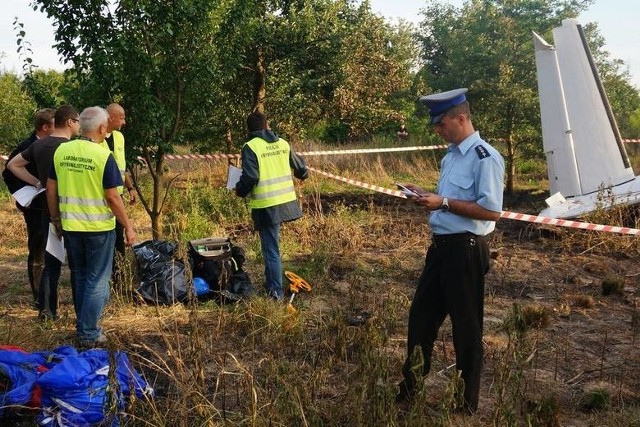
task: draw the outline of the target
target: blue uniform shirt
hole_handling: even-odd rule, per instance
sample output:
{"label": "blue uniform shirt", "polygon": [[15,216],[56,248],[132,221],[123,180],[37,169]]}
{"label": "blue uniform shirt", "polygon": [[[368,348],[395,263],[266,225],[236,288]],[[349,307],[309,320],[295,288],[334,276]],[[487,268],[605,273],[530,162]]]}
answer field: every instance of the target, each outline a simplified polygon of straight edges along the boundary
{"label": "blue uniform shirt", "polygon": [[[477,131],[457,145],[451,144],[441,163],[441,169],[437,191],[439,195],[452,199],[467,201],[474,201],[484,208],[496,212],[502,212],[503,192],[504,160],[498,151],[481,139]],[[440,210],[430,212],[430,225],[433,233],[438,235],[470,232],[477,235],[486,235],[495,229],[495,221],[477,220],[468,218]]]}

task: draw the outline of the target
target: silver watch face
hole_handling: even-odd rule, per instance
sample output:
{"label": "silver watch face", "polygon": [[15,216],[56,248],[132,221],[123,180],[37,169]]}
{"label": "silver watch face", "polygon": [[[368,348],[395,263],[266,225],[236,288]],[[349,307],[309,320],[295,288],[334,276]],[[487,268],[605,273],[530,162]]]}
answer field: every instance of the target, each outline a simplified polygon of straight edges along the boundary
{"label": "silver watch face", "polygon": [[443,201],[441,206],[441,210],[447,212],[449,211],[449,207],[448,200],[447,198],[443,198]]}

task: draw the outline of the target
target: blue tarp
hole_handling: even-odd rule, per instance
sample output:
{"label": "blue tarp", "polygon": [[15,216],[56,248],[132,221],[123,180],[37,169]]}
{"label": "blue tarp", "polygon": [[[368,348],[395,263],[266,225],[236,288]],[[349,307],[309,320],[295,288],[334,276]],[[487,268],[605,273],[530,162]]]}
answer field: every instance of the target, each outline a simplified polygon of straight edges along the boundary
{"label": "blue tarp", "polygon": [[[126,399],[134,395],[139,398],[152,395],[153,391],[131,365],[125,352],[117,351],[110,354],[107,350],[95,349],[79,353],[73,347],[65,346],[48,352],[27,353],[19,349],[0,349],[0,371],[8,380],[8,390],[0,396],[0,415],[2,415],[2,407],[13,405],[29,406],[40,409],[38,420],[39,425],[49,427],[109,425],[114,427],[119,425],[119,416],[124,409]],[[110,383],[110,363],[115,363],[115,372],[111,373],[113,379]]]}

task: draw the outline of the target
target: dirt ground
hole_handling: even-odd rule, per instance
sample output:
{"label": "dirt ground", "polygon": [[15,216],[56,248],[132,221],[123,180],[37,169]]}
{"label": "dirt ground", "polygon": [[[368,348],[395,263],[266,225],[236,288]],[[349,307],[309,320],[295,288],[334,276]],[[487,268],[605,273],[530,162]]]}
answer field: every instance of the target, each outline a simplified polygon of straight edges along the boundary
{"label": "dirt ground", "polygon": [[[484,425],[491,420],[505,383],[518,390],[535,406],[544,409],[544,403],[551,399],[561,408],[557,413],[557,425],[569,426],[596,425],[640,425],[640,265],[638,261],[638,236],[605,236],[590,232],[545,227],[501,219],[491,239],[493,266],[487,278],[485,309],[485,367],[477,425]],[[26,270],[26,249],[19,243],[27,241],[20,217],[10,201],[0,203],[0,226],[4,231],[0,240],[0,316],[34,318],[36,313],[30,307]],[[353,197],[346,194],[321,200],[326,212],[339,203],[365,210],[372,206],[392,212],[405,227],[426,227],[426,219],[416,207],[389,202],[386,196]],[[435,391],[431,399],[435,402],[441,399],[454,358],[450,326],[445,326],[435,352],[433,373],[428,377],[427,386]],[[505,350],[514,344],[504,332],[504,321],[513,310],[514,304],[533,308],[542,314],[540,323],[532,327],[525,340],[511,350],[509,364],[505,359]],[[408,278],[393,277],[388,280],[389,289],[410,298],[427,242],[422,246],[404,248],[393,256],[407,260]],[[340,282],[338,272],[330,293],[320,294],[310,307],[320,311],[337,302],[347,293],[357,292],[359,288],[348,281]],[[506,201],[505,209],[532,214],[540,198],[524,194]],[[405,326],[401,326],[390,338],[386,351],[402,359],[406,343],[404,335]],[[611,398],[600,411],[592,411],[585,399],[592,390],[604,390]],[[602,294],[603,281],[614,279],[623,284],[618,293],[606,296]],[[69,309],[70,297],[65,289],[60,302]],[[379,250],[377,255],[371,255],[373,264],[389,254]],[[522,372],[508,372],[514,365],[521,366]],[[512,378],[501,383],[496,378]],[[121,322],[112,317],[110,323]]]}
{"label": "dirt ground", "polygon": [[[511,220],[500,220],[491,238],[492,268],[486,279],[485,320],[485,367],[477,425],[489,424],[499,403],[502,384],[497,379],[506,377],[507,389],[518,390],[530,406],[537,408],[541,418],[532,425],[553,425],[572,426],[629,425],[640,426],[640,264],[637,257],[640,244],[638,236],[618,235],[544,226]],[[426,387],[434,392],[430,400],[436,408],[441,401],[455,361],[450,325],[447,319],[441,333],[441,342],[435,346],[432,373],[427,379]],[[371,204],[393,212],[397,222],[412,227],[426,226],[426,219],[418,207],[410,205],[398,205],[383,195],[360,199],[347,196],[324,199],[328,210],[335,202],[363,208]],[[515,304],[543,315],[539,325],[534,325],[523,342],[509,343],[504,330],[504,320],[511,315]],[[542,193],[522,192],[505,200],[505,210],[535,215],[546,196]],[[398,292],[410,299],[413,291],[413,282],[396,282],[392,279],[390,285]],[[402,331],[390,339],[398,345],[390,351],[403,357],[406,341]],[[591,397],[600,393],[611,398],[601,410],[592,407]],[[603,296],[603,282],[620,283],[620,292]],[[403,257],[415,257],[421,262],[426,246],[412,247]],[[546,418],[544,405],[553,402],[557,415]],[[412,278],[417,279],[421,265],[410,264]],[[522,373],[511,371],[514,365],[522,366]],[[505,360],[505,352],[511,351],[511,359]],[[551,418],[557,424],[547,424]]]}

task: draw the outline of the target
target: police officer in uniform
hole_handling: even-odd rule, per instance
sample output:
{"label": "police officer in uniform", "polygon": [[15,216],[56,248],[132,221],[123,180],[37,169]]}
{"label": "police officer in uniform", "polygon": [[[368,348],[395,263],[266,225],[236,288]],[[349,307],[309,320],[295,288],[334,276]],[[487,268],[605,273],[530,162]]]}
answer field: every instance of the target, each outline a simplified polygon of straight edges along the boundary
{"label": "police officer in uniform", "polygon": [[[500,153],[484,141],[472,125],[465,88],[425,96],[419,99],[429,108],[430,121],[436,133],[450,144],[447,153],[443,159],[436,193],[432,193],[412,184],[405,185],[420,195],[412,198],[430,212],[429,221],[433,236],[427,252],[425,263],[410,309],[408,331],[408,353],[403,368],[404,379],[400,384],[400,390],[396,398],[398,402],[409,401],[415,392],[417,384],[430,371],[432,350],[440,327],[448,314],[451,318],[457,370],[461,371],[464,386],[462,407],[456,408],[471,414],[478,408],[480,381],[483,359],[482,336],[483,329],[484,277],[489,268],[489,253],[486,236],[493,231],[502,211],[504,162]],[[423,365],[417,355],[418,351],[422,351]]]}
{"label": "police officer in uniform", "polygon": [[104,140],[107,130],[108,113],[101,107],[89,107],[80,114],[79,120],[81,137],[63,144],[55,151],[47,185],[47,200],[52,222],[59,236],[63,233],[71,274],[71,281],[76,319],[77,338],[80,346],[89,347],[106,342],[107,338],[97,323],[109,298],[109,280],[112,268],[115,238],[115,218],[123,224],[127,242],[130,246],[135,242],[136,234],[125,210],[123,202],[117,189],[123,182],[113,155],[98,144]]}
{"label": "police officer in uniform", "polygon": [[265,287],[268,295],[275,300],[282,300],[284,296],[282,281],[282,268],[279,247],[279,235],[281,223],[301,218],[302,212],[296,195],[291,172],[292,168],[295,177],[302,180],[308,178],[308,170],[303,160],[291,148],[288,142],[269,129],[265,115],[257,111],[250,114],[246,120],[249,133],[248,141],[244,145],[241,153],[242,161],[242,174],[235,188],[236,194],[241,197],[249,195],[252,218],[261,240],[261,249],[265,264]]}

